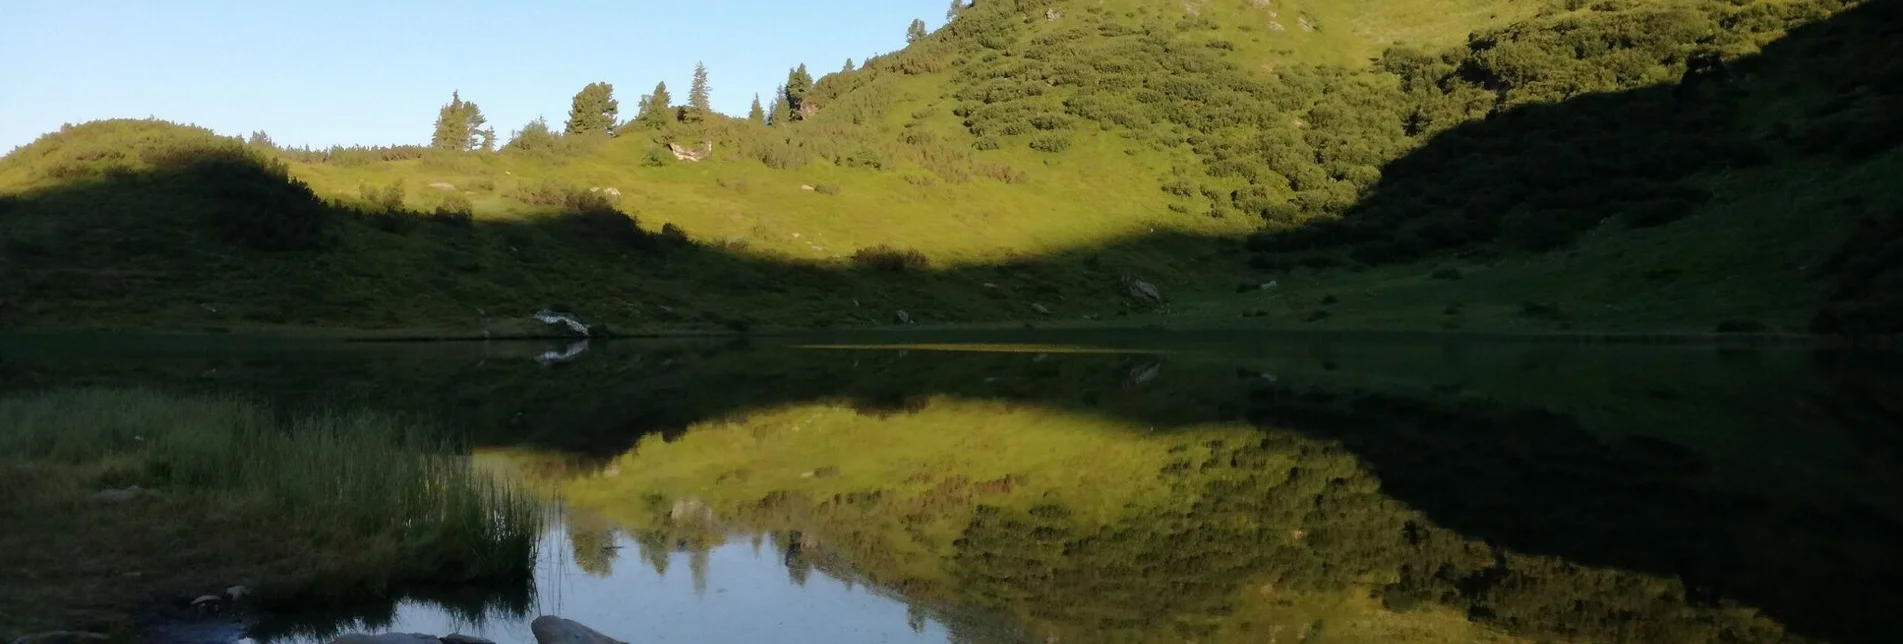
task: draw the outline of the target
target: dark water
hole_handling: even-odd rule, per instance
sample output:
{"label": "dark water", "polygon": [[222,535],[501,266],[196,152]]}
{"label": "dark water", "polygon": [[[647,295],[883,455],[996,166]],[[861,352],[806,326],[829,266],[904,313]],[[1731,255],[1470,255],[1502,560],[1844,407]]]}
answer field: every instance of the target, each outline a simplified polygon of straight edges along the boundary
{"label": "dark water", "polygon": [[559,613],[629,642],[1533,642],[1890,642],[1903,630],[1903,374],[1894,355],[1783,348],[1657,347],[1427,341],[1355,336],[1242,337],[1103,334],[1025,337],[909,337],[564,344],[296,345],[46,339],[0,344],[0,374],[9,390],[91,383],[234,392],[274,400],[284,408],[346,405],[426,414],[464,432],[483,463],[562,495],[531,586],[381,600],[332,617],[298,616],[258,625],[261,641],[313,641],[338,630],[461,632],[526,643],[528,618]]}

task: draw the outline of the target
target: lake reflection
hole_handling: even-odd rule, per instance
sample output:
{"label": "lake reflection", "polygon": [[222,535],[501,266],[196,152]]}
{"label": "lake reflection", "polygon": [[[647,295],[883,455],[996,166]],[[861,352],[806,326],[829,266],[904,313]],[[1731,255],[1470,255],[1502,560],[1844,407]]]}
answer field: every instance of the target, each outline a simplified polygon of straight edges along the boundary
{"label": "lake reflection", "polygon": [[[527,623],[538,614],[559,614],[630,642],[945,642],[954,641],[945,626],[879,589],[826,574],[789,568],[776,545],[737,541],[687,552],[665,551],[635,556],[637,544],[624,536],[585,542],[592,552],[572,553],[570,532],[558,527],[545,536],[535,582],[539,592],[534,611],[514,614],[500,610],[474,620],[425,601],[400,601],[393,613],[369,623],[345,622],[332,626],[343,631],[461,633],[501,642],[534,642]],[[324,642],[328,637],[287,635],[262,642]]]}
{"label": "lake reflection", "polygon": [[0,352],[0,372],[17,388],[80,382],[243,392],[291,406],[342,403],[425,413],[464,431],[481,461],[562,501],[562,515],[544,541],[534,587],[384,604],[341,624],[314,616],[262,627],[257,635],[361,629],[476,634],[503,642],[528,642],[527,619],[558,613],[630,642],[1534,642],[1884,642],[1903,628],[1903,500],[1903,409],[1896,366],[1888,357],[1793,350],[1410,342],[1373,339],[1172,339],[1168,336],[998,342],[974,351],[827,340],[822,348],[697,342],[597,343],[580,351],[541,345],[352,346],[215,353]]}

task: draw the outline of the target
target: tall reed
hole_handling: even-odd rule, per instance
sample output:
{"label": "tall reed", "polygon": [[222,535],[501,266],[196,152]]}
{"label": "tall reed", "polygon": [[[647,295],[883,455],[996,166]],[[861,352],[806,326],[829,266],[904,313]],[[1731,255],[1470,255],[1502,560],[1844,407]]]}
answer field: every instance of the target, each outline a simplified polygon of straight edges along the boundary
{"label": "tall reed", "polygon": [[545,518],[537,501],[526,492],[473,465],[465,450],[422,420],[369,411],[329,411],[281,420],[267,407],[236,398],[209,396],[176,396],[151,390],[86,388],[0,396],[0,460],[67,465],[103,464],[131,472],[123,478],[174,491],[211,494],[234,504],[260,508],[304,528],[321,542],[349,543],[373,551],[363,555],[401,565],[391,576],[424,576],[436,581],[528,575]]}

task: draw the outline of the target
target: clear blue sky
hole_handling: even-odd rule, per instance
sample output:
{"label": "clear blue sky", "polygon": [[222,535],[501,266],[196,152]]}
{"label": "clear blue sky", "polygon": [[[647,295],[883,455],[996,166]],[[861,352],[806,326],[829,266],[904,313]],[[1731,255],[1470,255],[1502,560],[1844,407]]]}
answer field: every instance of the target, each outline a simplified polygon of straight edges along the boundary
{"label": "clear blue sky", "polygon": [[622,0],[457,0],[337,0],[310,2],[259,0],[5,0],[0,13],[0,154],[63,125],[104,118],[149,116],[203,126],[228,135],[264,130],[283,146],[426,144],[436,112],[454,89],[479,106],[502,138],[539,115],[559,127],[574,93],[590,81],[612,82],[625,118],[632,116],[639,97],[664,80],[677,101],[684,101],[694,63],[705,61],[715,110],[743,116],[756,91],[765,100],[791,67],[804,61],[816,77],[839,70],[845,60],[898,50],[910,20],[922,17],[934,30],[942,24],[949,0]]}

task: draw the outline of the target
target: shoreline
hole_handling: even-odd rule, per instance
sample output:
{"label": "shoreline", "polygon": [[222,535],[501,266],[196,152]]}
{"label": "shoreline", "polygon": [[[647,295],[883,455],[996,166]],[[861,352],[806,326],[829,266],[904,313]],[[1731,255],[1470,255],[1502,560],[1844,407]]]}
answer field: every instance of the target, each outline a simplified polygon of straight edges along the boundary
{"label": "shoreline", "polygon": [[614,331],[584,337],[565,333],[484,333],[419,327],[396,329],[354,329],[346,327],[267,327],[216,332],[161,328],[44,328],[0,329],[0,339],[59,338],[106,338],[130,341],[149,339],[203,340],[218,339],[221,343],[257,343],[275,346],[287,342],[387,344],[477,342],[782,338],[913,335],[934,336],[950,334],[1009,335],[1056,333],[1107,334],[1153,333],[1179,337],[1236,338],[1318,338],[1344,336],[1399,341],[1455,341],[1720,346],[1894,349],[1903,346],[1898,336],[1844,336],[1807,333],[1733,333],[1670,331],[1538,331],[1377,328],[1270,328],[1182,323],[1135,322],[1122,324],[1062,323],[982,323],[926,325],[891,325],[818,329],[797,327],[760,328],[742,332],[726,329],[680,329],[641,331]]}

